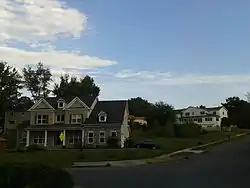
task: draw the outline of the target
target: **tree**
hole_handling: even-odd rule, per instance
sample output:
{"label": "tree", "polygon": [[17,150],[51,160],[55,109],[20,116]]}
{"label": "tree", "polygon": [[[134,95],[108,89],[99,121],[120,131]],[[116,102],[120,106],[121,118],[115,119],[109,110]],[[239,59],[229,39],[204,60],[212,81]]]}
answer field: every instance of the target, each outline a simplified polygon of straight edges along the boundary
{"label": "tree", "polygon": [[[16,69],[10,66],[5,62],[0,62],[0,119],[1,117],[0,121],[3,121],[4,113],[12,107],[20,94],[21,96],[20,89],[22,89],[22,84],[21,77]],[[4,123],[2,122],[0,122],[0,123]]]}
{"label": "tree", "polygon": [[33,99],[36,101],[40,99],[42,97],[46,98],[49,94],[52,91],[49,89],[50,83],[52,80],[52,76],[51,72],[49,68],[44,67],[43,63],[39,62],[36,66],[35,68],[31,65],[27,65],[24,69],[23,67],[24,84],[28,91],[30,91]]}
{"label": "tree", "polygon": [[29,97],[23,96],[19,98],[18,98],[13,106],[13,108],[14,108],[18,111],[27,111],[30,107],[34,105],[34,103]]}
{"label": "tree", "polygon": [[96,97],[99,96],[100,90],[100,88],[94,83],[94,79],[87,75],[83,78],[80,78],[78,81],[77,77],[71,77],[67,74],[66,74],[60,77],[60,83],[55,85],[53,92],[53,94],[57,96],[58,97],[63,97],[82,96],[92,96]]}
{"label": "tree", "polygon": [[246,96],[248,103],[250,103],[250,92],[248,92],[247,91]]}
{"label": "tree", "polygon": [[152,105],[154,104],[152,104],[146,100],[140,97],[135,97],[137,98],[132,98],[128,101],[129,109],[129,113],[134,116],[141,117],[148,117],[150,112],[154,106]]}
{"label": "tree", "polygon": [[249,117],[250,111],[250,103],[246,102],[248,101],[243,100],[238,97],[234,96],[235,97],[229,97],[224,104],[223,102],[222,104],[228,111],[228,120],[230,125],[236,125],[240,128],[250,128],[250,115]]}

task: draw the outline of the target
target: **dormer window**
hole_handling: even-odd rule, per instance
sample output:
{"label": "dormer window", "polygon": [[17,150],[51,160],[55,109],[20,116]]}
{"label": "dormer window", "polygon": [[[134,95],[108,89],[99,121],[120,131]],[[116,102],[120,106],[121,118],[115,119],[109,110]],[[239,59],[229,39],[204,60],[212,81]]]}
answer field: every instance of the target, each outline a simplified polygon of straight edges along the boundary
{"label": "dormer window", "polygon": [[64,102],[59,102],[58,104],[58,108],[63,108],[64,106]]}
{"label": "dormer window", "polygon": [[64,108],[65,102],[63,99],[60,99],[56,102],[58,102],[58,108]]}
{"label": "dormer window", "polygon": [[107,114],[104,112],[102,111],[98,114],[99,118],[99,122],[106,122],[107,120]]}

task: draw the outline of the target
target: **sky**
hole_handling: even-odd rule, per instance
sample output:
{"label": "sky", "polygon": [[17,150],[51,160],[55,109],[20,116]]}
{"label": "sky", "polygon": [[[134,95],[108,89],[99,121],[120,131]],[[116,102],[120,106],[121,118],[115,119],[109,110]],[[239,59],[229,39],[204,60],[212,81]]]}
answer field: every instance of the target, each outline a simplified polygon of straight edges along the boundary
{"label": "sky", "polygon": [[92,76],[101,89],[100,100],[125,99],[139,96],[152,102],[161,101],[167,102],[176,108],[180,108],[195,105],[217,106],[231,96],[238,96],[244,98],[246,92],[250,91],[250,1],[246,0],[211,0],[207,1],[195,0],[146,0],[142,1],[128,0],[5,0],[0,0],[0,59],[21,70],[26,64],[36,64],[41,60],[45,66],[50,67],[53,74],[53,79],[57,82],[59,77],[65,73],[82,77],[86,74]]}

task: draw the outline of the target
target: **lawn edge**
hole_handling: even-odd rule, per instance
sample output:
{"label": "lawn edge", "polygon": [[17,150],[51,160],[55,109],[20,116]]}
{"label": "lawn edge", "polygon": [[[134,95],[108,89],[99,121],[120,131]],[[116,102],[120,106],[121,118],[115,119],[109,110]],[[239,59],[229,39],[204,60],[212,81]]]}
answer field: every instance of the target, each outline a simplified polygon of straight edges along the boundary
{"label": "lawn edge", "polygon": [[105,167],[118,167],[135,166],[148,164],[152,164],[166,162],[175,159],[183,158],[183,156],[175,157],[173,156],[175,155],[186,152],[189,150],[195,150],[203,148],[208,148],[206,147],[211,146],[223,143],[227,141],[231,141],[233,140],[247,135],[250,134],[250,132],[245,132],[247,133],[243,133],[237,134],[226,139],[223,139],[207,143],[207,144],[200,145],[187,148],[176,151],[166,154],[151,158],[142,159],[132,160],[109,161],[89,162],[73,162],[72,168],[86,168]]}

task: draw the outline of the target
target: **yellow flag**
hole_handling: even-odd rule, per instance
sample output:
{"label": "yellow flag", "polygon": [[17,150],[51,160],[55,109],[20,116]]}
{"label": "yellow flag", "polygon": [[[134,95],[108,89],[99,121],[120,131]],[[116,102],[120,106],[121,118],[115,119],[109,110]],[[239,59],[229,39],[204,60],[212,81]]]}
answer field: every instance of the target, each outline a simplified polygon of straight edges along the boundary
{"label": "yellow flag", "polygon": [[61,141],[62,143],[64,139],[64,135],[62,131],[59,137]]}

